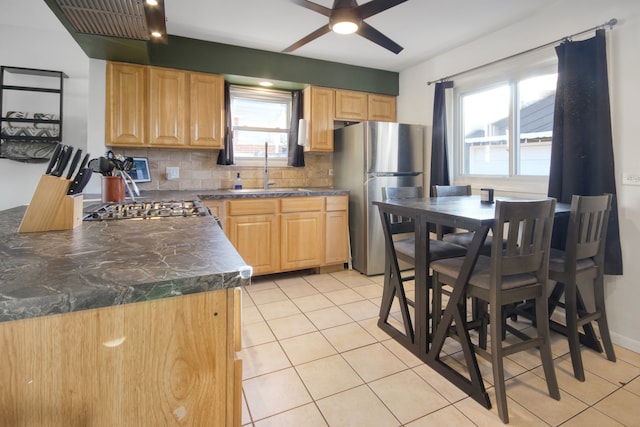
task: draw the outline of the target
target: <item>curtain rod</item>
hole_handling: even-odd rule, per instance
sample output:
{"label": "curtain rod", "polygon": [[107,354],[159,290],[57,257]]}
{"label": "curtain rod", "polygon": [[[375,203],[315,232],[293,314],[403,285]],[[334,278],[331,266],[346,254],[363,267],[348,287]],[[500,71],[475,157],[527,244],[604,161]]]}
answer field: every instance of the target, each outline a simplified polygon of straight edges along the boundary
{"label": "curtain rod", "polygon": [[618,22],[617,18],[613,18],[601,25],[594,27],[588,29],[553,41],[515,54],[463,71],[441,78],[437,80],[430,81],[426,84],[430,85],[437,82],[445,81],[457,76],[489,66],[538,50],[572,38],[608,26],[612,29]]}

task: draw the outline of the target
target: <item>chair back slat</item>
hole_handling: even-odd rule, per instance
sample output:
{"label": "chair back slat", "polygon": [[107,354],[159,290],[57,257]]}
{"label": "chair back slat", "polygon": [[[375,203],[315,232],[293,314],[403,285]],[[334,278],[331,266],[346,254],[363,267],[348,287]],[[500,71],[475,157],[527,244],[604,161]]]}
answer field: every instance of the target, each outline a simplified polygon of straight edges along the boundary
{"label": "chair back slat", "polygon": [[568,226],[566,249],[567,258],[573,258],[567,262],[574,262],[576,260],[594,257],[604,253],[604,247],[606,235],[608,218],[610,210],[612,197],[609,193],[602,196],[583,196],[573,195],[572,200],[571,213]]}
{"label": "chair back slat", "polygon": [[[498,278],[503,276],[526,273],[534,273],[541,280],[546,280],[548,264],[548,258],[555,205],[555,199],[548,199],[540,201],[510,202],[504,201],[498,201],[496,207],[496,214],[492,252],[492,266],[495,270],[494,277]],[[506,237],[506,243],[504,247],[500,244]]]}
{"label": "chair back slat", "polygon": [[[382,196],[383,200],[413,199],[418,198],[422,198],[424,194],[423,186],[416,186],[414,187],[382,187]],[[390,215],[391,234],[397,234],[406,233],[414,231],[413,219],[394,215]]]}
{"label": "chair back slat", "polygon": [[470,185],[447,186],[443,185],[433,185],[432,190],[434,197],[453,196],[469,196],[472,194]]}

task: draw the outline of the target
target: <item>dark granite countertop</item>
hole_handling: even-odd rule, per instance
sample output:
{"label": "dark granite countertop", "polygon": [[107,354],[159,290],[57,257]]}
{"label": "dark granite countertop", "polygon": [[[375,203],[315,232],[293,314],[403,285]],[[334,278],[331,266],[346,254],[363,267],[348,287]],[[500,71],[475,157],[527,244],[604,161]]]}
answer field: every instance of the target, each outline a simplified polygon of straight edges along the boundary
{"label": "dark granite countertop", "polygon": [[239,198],[254,198],[277,197],[299,197],[322,196],[345,195],[350,193],[346,190],[328,188],[270,188],[268,189],[259,189],[223,190],[207,191],[203,190],[198,192],[198,196],[201,200],[216,199]]}
{"label": "dark granite countertop", "polygon": [[[212,217],[164,218],[158,219],[85,222],[73,230],[26,233],[17,233],[18,228],[26,207],[19,207],[0,212],[0,321],[6,321],[116,305],[233,287],[248,284],[250,279],[241,277],[240,272],[246,265]],[[191,197],[181,191],[182,200]]]}

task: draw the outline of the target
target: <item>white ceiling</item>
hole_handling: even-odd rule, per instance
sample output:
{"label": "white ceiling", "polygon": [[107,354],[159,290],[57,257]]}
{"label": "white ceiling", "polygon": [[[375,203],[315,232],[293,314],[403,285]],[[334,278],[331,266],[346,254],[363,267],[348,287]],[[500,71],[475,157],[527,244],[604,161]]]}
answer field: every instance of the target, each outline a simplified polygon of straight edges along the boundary
{"label": "white ceiling", "polygon": [[[404,50],[396,55],[358,35],[341,35],[329,33],[291,53],[301,56],[392,71],[399,71],[506,26],[516,23],[542,7],[557,0],[409,0],[370,18],[365,21],[402,46]],[[271,51],[279,52],[295,42],[328,22],[328,18],[296,4],[293,0],[165,0],[167,30],[169,34]],[[314,0],[319,4],[331,9],[333,0]],[[358,4],[367,3],[362,0]]]}
{"label": "white ceiling", "polygon": [[[366,20],[372,26],[402,46],[404,50],[397,55],[357,35],[340,35],[329,33],[295,51],[294,55],[392,71],[399,71],[520,21],[540,8],[559,0],[409,0]],[[293,0],[165,0],[167,30],[169,34],[270,51],[279,52],[329,21],[326,17],[296,4]],[[43,0],[0,0],[3,4],[0,24],[23,25],[41,29],[63,28]],[[331,9],[333,0],[314,0],[319,4]]]}

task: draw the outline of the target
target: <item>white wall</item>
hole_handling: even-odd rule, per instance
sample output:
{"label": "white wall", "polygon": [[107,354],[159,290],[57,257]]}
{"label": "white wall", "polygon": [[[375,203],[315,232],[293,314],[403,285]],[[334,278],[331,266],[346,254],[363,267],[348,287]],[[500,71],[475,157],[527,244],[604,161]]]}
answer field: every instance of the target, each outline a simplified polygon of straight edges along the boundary
{"label": "white wall", "polygon": [[640,1],[634,0],[603,1],[599,0],[560,0],[517,24],[407,69],[400,74],[400,96],[398,102],[399,121],[417,123],[430,124],[432,120],[433,96],[433,86],[428,86],[427,82],[481,65],[547,43],[601,24],[612,18],[617,18],[619,22],[612,31],[607,31],[607,41],[615,166],[616,170],[620,229],[624,268],[624,276],[605,276],[607,309],[612,337],[616,343],[635,351],[640,351],[640,329],[636,326],[639,320],[640,287],[637,282],[640,272],[640,264],[636,260],[636,254],[640,253],[640,186],[622,185],[622,172],[640,174],[640,145],[637,140],[640,133],[640,121],[637,117],[640,105],[640,50],[637,45],[640,40]]}
{"label": "white wall", "polygon": [[[63,142],[86,151],[87,139],[87,95],[89,84],[89,59],[42,0],[23,0],[14,2],[9,6],[4,1],[0,23],[0,65],[63,71],[70,77],[64,80],[63,113]],[[45,172],[46,164],[29,164],[0,158],[0,210],[29,203],[41,175]],[[31,23],[27,18],[32,10],[38,17]]]}

